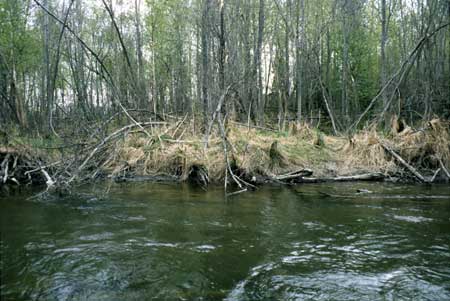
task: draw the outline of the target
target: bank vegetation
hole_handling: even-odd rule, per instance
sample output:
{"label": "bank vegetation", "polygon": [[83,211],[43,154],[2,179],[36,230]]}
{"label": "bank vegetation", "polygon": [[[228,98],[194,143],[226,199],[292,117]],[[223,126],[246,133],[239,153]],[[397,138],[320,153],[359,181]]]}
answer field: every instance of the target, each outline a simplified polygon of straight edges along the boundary
{"label": "bank vegetation", "polygon": [[213,182],[225,184],[227,191],[244,191],[268,182],[282,184],[328,181],[371,180],[411,180],[423,183],[449,180],[450,52],[450,3],[446,0],[413,1],[395,0],[282,0],[220,0],[168,1],[3,0],[0,7],[0,185],[45,184],[49,187],[64,187],[105,178],[120,181],[143,179],[193,181],[203,186]]}

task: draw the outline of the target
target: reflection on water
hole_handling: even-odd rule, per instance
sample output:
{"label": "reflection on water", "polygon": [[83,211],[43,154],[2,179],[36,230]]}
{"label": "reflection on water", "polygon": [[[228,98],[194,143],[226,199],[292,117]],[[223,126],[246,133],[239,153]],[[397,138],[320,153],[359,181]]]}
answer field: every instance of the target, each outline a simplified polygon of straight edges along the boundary
{"label": "reflection on water", "polygon": [[[333,185],[305,185],[292,188],[268,187],[225,200],[221,188],[211,188],[208,192],[188,186],[153,184],[115,184],[106,196],[101,193],[104,187],[89,187],[80,190],[78,196],[42,200],[28,199],[29,191],[0,196],[1,264],[1,297],[6,300],[144,300],[152,299],[183,300],[201,299],[206,300],[356,300],[417,299],[450,300],[450,186],[406,186],[357,183]],[[367,196],[356,194],[357,188],[367,188],[375,193]]]}

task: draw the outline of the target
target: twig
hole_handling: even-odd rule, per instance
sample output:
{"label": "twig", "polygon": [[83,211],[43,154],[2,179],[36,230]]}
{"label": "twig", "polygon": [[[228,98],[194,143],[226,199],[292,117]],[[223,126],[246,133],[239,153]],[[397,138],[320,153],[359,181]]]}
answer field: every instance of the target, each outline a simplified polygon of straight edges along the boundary
{"label": "twig", "polygon": [[278,130],[266,127],[258,126],[257,125],[243,124],[238,122],[232,121],[229,122],[231,123],[241,127],[252,128],[268,131],[274,132],[278,132]]}
{"label": "twig", "polygon": [[230,197],[244,192],[246,192],[249,190],[246,188],[243,189],[235,192],[229,193],[226,194],[226,197]]}
{"label": "twig", "polygon": [[59,164],[63,162],[61,161],[56,161],[58,162],[54,162],[50,164],[43,166],[41,166],[32,170],[27,171],[23,174],[26,175],[27,175],[31,173],[39,171],[43,169],[51,167]]}
{"label": "twig", "polygon": [[188,114],[185,115],[185,116],[178,124],[172,135],[173,138],[174,136],[174,139],[177,132],[180,127],[185,121],[188,116]]}

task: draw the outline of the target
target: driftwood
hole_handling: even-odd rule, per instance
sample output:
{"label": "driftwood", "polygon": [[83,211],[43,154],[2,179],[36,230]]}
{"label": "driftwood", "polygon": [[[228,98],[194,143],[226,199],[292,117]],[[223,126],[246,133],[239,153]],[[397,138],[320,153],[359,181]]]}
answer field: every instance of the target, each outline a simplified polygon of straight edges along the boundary
{"label": "driftwood", "polygon": [[55,182],[50,176],[46,170],[42,168],[41,171],[44,176],[46,179],[46,183],[48,188],[53,187],[55,184]]}
{"label": "driftwood", "polygon": [[421,182],[425,183],[430,182],[424,178],[416,169],[409,164],[399,155],[391,148],[384,143],[383,144],[380,140],[380,145],[387,151],[405,167]]}
{"label": "driftwood", "polygon": [[295,170],[285,174],[277,175],[270,174],[268,175],[259,175],[261,174],[253,175],[246,175],[246,180],[254,185],[261,185],[269,183],[282,184],[282,185],[289,184],[301,183],[303,178],[310,176],[314,173],[311,169],[304,168],[303,169]]}
{"label": "driftwood", "polygon": [[310,176],[313,174],[313,171],[309,169],[302,169],[300,170],[294,171],[283,175],[273,176],[273,180],[274,179],[278,181],[286,181],[299,179]]}

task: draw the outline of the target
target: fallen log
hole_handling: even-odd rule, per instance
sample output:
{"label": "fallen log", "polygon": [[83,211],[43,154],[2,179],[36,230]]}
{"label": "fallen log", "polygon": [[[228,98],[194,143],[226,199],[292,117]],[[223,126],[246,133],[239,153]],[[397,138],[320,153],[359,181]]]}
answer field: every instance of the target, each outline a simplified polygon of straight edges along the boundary
{"label": "fallen log", "polygon": [[312,171],[308,169],[304,169],[299,171],[284,175],[274,176],[267,176],[257,175],[252,177],[251,183],[259,185],[271,183],[280,184],[293,184],[312,183],[335,182],[365,181],[380,181],[385,179],[385,175],[381,173],[369,173],[354,175],[347,176],[329,177],[309,177],[312,175]]}
{"label": "fallen log", "polygon": [[368,173],[364,174],[361,174],[349,176],[329,177],[316,178],[310,177],[303,177],[300,182],[301,183],[312,183],[333,182],[340,182],[361,181],[380,181],[384,179],[385,177],[386,176],[381,173]]}

